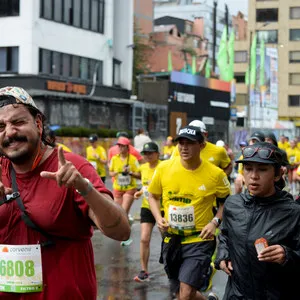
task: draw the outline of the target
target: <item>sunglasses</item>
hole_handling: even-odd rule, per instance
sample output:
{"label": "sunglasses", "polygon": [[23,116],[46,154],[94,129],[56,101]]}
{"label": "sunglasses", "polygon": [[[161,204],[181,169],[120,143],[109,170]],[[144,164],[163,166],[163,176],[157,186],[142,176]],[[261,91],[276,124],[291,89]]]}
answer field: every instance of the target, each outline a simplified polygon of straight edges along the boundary
{"label": "sunglasses", "polygon": [[273,157],[274,158],[280,162],[282,159],[282,155],[279,153],[274,149],[263,148],[245,147],[242,151],[243,157],[246,158],[250,158],[254,156],[257,152],[257,156],[261,158],[262,159],[268,159]]}

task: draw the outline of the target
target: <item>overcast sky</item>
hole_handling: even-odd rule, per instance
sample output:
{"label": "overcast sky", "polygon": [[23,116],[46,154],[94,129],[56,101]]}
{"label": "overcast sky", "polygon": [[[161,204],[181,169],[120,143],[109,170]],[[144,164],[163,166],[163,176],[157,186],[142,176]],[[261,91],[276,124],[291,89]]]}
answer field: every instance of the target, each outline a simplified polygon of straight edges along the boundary
{"label": "overcast sky", "polygon": [[[227,4],[229,9],[230,15],[236,15],[238,11],[240,11],[246,15],[248,15],[248,0],[218,0],[218,8],[224,10],[225,10],[225,3]],[[207,0],[206,3],[209,4],[213,6],[213,4],[214,0]]]}

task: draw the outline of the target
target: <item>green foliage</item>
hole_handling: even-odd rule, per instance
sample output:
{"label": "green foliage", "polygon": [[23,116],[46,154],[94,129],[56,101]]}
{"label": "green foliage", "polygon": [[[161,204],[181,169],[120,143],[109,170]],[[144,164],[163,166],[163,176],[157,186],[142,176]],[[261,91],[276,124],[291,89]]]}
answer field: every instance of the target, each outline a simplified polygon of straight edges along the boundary
{"label": "green foliage", "polygon": [[[92,134],[97,134],[99,138],[100,137],[104,138],[108,137],[115,138],[118,131],[120,131],[120,130],[103,128],[93,129],[81,127],[61,127],[61,128],[55,131],[56,136],[71,137],[88,137]],[[127,133],[128,132],[129,136],[132,137],[132,133],[131,131],[126,131]],[[124,131],[126,130],[121,130],[123,131]]]}

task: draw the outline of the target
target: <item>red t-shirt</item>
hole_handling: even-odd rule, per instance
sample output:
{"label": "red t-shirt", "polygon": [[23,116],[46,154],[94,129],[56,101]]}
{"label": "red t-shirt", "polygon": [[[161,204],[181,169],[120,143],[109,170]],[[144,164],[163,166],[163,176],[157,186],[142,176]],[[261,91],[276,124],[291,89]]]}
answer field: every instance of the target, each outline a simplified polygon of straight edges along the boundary
{"label": "red t-shirt", "polygon": [[[73,188],[59,187],[56,181],[40,177],[40,171],[56,172],[58,167],[57,148],[42,164],[32,171],[16,175],[18,188],[26,210],[31,220],[39,227],[51,235],[51,239],[55,242],[55,245],[42,247],[42,260],[44,292],[23,294],[5,293],[0,293],[0,299],[11,300],[41,300],[68,299],[77,300],[96,299],[97,291],[93,252],[91,238],[93,232],[92,223],[88,216],[88,206],[85,200]],[[36,244],[47,239],[35,230],[28,227],[21,218],[20,210],[15,200],[0,206],[0,244],[17,245]],[[73,153],[64,152],[66,159],[72,162],[82,175],[90,180],[98,191],[111,195],[110,191],[106,189],[103,183],[93,167],[84,158]],[[2,173],[2,179],[4,186],[11,186],[9,170],[9,161],[1,157]]]}
{"label": "red t-shirt", "polygon": [[[108,157],[109,161],[110,161],[112,157],[120,153],[119,146],[117,145],[113,146],[108,150]],[[131,145],[129,145],[129,153],[136,157],[138,161],[141,161],[143,158],[139,151]]]}

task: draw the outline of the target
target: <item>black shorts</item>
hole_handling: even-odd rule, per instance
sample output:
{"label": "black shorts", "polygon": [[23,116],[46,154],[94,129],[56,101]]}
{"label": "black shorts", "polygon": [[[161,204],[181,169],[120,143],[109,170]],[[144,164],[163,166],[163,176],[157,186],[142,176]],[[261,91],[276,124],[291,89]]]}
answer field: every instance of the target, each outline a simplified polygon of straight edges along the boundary
{"label": "black shorts", "polygon": [[[141,209],[140,216],[140,223],[150,223],[155,224],[156,222],[156,221],[150,209],[142,207]],[[162,217],[164,217],[164,213],[162,210],[161,213]]]}
{"label": "black shorts", "polygon": [[[170,283],[171,292],[175,293],[179,292],[180,282],[183,282],[199,290],[203,284],[203,281],[206,277],[211,262],[211,258],[215,250],[216,244],[215,240],[213,241],[201,242],[181,245],[181,255],[179,273],[177,279],[170,279]],[[166,244],[164,242],[163,249],[163,260],[165,265],[166,260],[164,250]],[[171,277],[174,278],[171,274],[167,274],[169,278]]]}

